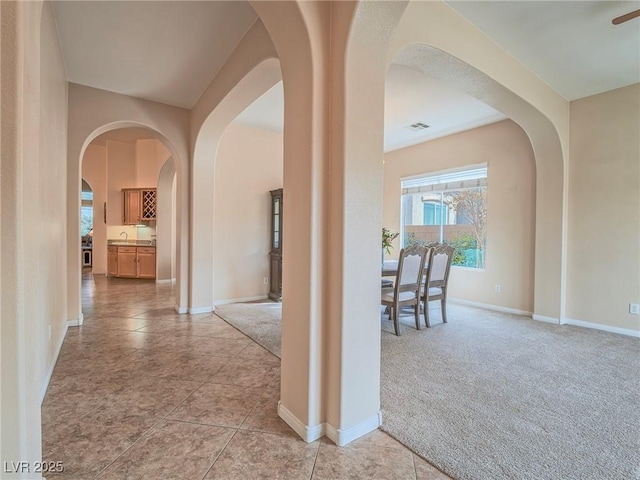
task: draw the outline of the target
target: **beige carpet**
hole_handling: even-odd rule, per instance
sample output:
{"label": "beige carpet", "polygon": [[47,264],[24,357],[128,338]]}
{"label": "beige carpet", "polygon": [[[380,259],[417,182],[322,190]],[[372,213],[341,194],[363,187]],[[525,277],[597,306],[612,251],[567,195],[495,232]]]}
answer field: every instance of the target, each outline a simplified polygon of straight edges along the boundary
{"label": "beige carpet", "polygon": [[[436,466],[457,479],[607,480],[640,479],[640,343],[638,339],[576,327],[544,324],[522,317],[466,307],[449,305],[449,324],[438,324],[427,330],[416,331],[411,314],[404,317],[402,336],[395,337],[391,323],[383,317],[381,385],[384,430]],[[279,304],[244,304],[220,307],[216,313],[279,356]],[[440,311],[432,306],[432,321],[438,321]]]}
{"label": "beige carpet", "polygon": [[277,356],[281,359],[281,304],[270,301],[259,302],[230,304],[217,306],[214,313],[216,314]]}

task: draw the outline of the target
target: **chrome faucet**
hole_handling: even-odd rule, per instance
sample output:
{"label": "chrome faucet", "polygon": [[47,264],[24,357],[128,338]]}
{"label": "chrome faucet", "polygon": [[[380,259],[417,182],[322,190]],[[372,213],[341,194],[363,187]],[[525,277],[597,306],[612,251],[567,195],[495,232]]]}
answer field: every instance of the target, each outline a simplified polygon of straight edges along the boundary
{"label": "chrome faucet", "polygon": [[124,233],[125,237],[125,241],[128,241],[128,236],[127,232],[124,232],[124,231],[120,233],[120,235],[121,237]]}

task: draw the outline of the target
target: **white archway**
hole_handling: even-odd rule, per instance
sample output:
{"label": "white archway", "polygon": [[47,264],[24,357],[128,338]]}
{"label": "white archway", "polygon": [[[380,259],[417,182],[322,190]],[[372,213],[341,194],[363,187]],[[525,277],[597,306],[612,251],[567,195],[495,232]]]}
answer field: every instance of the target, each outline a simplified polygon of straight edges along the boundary
{"label": "white archway", "polygon": [[[169,151],[174,159],[181,159],[173,142],[168,139],[152,122],[146,123],[133,120],[119,120],[100,125],[87,133],[79,147],[77,157],[73,157],[69,146],[69,156],[70,164],[68,168],[69,175],[68,196],[70,204],[68,211],[68,273],[69,285],[68,285],[70,325],[82,325],[83,321],[80,296],[81,282],[80,272],[81,268],[77,253],[80,247],[79,226],[79,214],[80,182],[83,157],[89,144],[100,135],[112,130],[133,127],[142,127],[151,131],[158,140],[162,142]],[[186,296],[186,290],[180,286],[186,281],[186,275],[179,271],[177,275],[176,307],[178,311],[182,295]],[[183,169],[176,168],[176,173],[179,187],[184,180]],[[176,247],[179,252],[178,260],[187,254],[180,249],[180,241]],[[181,212],[179,205],[177,214],[178,218],[186,219],[187,215]],[[182,162],[178,161],[175,165],[179,166]],[[76,160],[71,165],[71,159]],[[75,181],[71,184],[72,176]],[[72,314],[77,310],[77,315]],[[109,91],[103,93],[109,95]],[[179,196],[181,188],[178,188]]]}
{"label": "white archway", "polygon": [[[241,76],[234,88],[221,98],[211,101],[209,113],[204,117],[196,135],[193,149],[192,210],[191,224],[193,228],[191,235],[191,268],[189,310],[190,314],[214,311],[214,296],[213,271],[214,267],[213,254],[215,161],[221,136],[224,130],[240,113],[281,79],[279,60],[273,59],[262,60],[248,72],[242,70],[236,74]],[[203,105],[199,111],[205,111]]]}
{"label": "white archway", "polygon": [[157,207],[156,244],[156,259],[157,263],[156,282],[161,283],[175,281],[175,250],[176,242],[175,219],[176,214],[175,209],[175,196],[176,172],[175,163],[173,157],[169,157],[166,161],[161,170],[158,177],[157,187],[158,203]]}
{"label": "white archway", "polygon": [[396,32],[389,50],[389,60],[422,71],[451,84],[502,112],[520,125],[529,137],[536,157],[536,226],[535,255],[534,319],[558,323],[563,323],[566,298],[566,263],[568,140],[569,103],[443,2],[411,2],[396,27]]}

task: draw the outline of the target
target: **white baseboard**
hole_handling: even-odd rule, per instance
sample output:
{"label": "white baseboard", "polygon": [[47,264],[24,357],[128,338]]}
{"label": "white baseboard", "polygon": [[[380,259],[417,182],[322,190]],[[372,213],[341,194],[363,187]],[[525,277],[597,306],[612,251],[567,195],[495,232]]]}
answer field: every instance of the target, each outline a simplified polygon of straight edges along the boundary
{"label": "white baseboard", "polygon": [[279,400],[278,405],[278,416],[283,419],[302,439],[308,443],[310,443],[322,437],[325,433],[325,424],[324,423],[314,426],[307,426],[285,407],[284,407]]}
{"label": "white baseboard", "polygon": [[176,280],[175,278],[171,279],[156,279],[155,283],[158,284],[173,284],[177,281]]}
{"label": "white baseboard", "polygon": [[82,326],[84,321],[84,317],[82,313],[80,313],[80,315],[78,319],[68,320],[67,323],[67,327],[69,327]]}
{"label": "white baseboard", "polygon": [[188,313],[188,311],[187,307],[182,307],[176,304],[174,304],[174,310],[179,314],[184,314]]}
{"label": "white baseboard", "polygon": [[209,313],[213,312],[214,308],[211,306],[205,306],[203,307],[189,307],[188,312],[190,314],[196,314]]}
{"label": "white baseboard", "polygon": [[636,330],[617,327],[601,324],[568,318],[564,318],[564,323],[568,325],[577,326],[587,328],[595,329],[608,332],[630,336],[640,338],[640,330]]}
{"label": "white baseboard", "polygon": [[481,303],[453,297],[449,297],[446,299],[452,303],[480,308],[506,313],[514,314],[523,315],[530,317],[532,316],[532,312],[501,306],[490,304]]}
{"label": "white baseboard", "polygon": [[552,317],[535,314],[532,314],[531,317],[534,320],[542,322],[560,325],[561,323],[559,318]]}
{"label": "white baseboard", "polygon": [[640,330],[636,330],[617,327],[569,318],[559,318],[540,315],[525,311],[504,307],[476,302],[455,298],[448,298],[451,303],[487,309],[507,313],[518,314],[528,316],[537,321],[558,325],[564,324],[594,329],[640,338]]}
{"label": "white baseboard", "polygon": [[56,363],[58,358],[67,332],[69,327],[72,322],[77,326],[78,319],[73,321],[69,321],[65,322],[64,330],[55,348],[55,352],[51,364],[48,369],[47,373],[41,386],[40,395],[40,405],[44,400]]}
{"label": "white baseboard", "polygon": [[214,306],[236,303],[250,302],[253,301],[264,300],[268,299],[268,295],[259,295],[261,296],[243,297],[239,298],[231,299],[218,300],[214,302]]}
{"label": "white baseboard", "polygon": [[354,426],[344,429],[337,429],[333,426],[329,424],[326,424],[326,436],[339,446],[344,446],[370,432],[377,429],[382,423],[382,413],[381,411],[374,415]]}
{"label": "white baseboard", "polygon": [[344,446],[378,428],[382,423],[382,413],[381,411],[356,425],[345,429],[338,429],[327,423],[323,423],[313,426],[307,426],[278,401],[278,415],[305,441],[309,443],[314,441],[325,435],[334,442],[337,446]]}

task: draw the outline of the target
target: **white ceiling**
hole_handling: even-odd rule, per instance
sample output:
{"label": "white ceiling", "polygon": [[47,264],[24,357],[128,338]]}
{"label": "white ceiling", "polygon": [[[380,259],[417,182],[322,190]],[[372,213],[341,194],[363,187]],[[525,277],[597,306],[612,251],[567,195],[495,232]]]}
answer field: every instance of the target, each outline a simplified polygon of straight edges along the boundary
{"label": "white ceiling", "polygon": [[[420,72],[404,66],[392,64],[387,74],[385,90],[384,152],[390,151],[502,120],[507,117],[480,101]],[[279,82],[251,105],[236,118],[235,123],[282,132],[283,128],[283,93],[282,82]],[[430,127],[423,130],[415,130],[408,127],[418,122],[426,124]]]}
{"label": "white ceiling", "polygon": [[640,82],[640,17],[619,25],[612,25],[612,19],[640,8],[640,1],[448,1],[449,6],[457,11],[569,101]]}
{"label": "white ceiling", "polygon": [[245,1],[54,1],[53,6],[70,82],[181,107],[191,108],[257,18],[253,8]]}
{"label": "white ceiling", "polygon": [[[241,39],[258,17],[247,1],[210,1],[54,1],[53,5],[70,82],[81,84],[186,108],[192,107]],[[464,16],[567,99],[571,100],[640,82],[640,18],[618,26],[611,25],[611,19],[640,7],[640,1],[476,1],[448,1],[449,6]],[[392,150],[503,119],[502,115],[479,101],[409,68],[393,65],[389,70],[386,92],[385,151]],[[281,83],[272,88],[237,118],[239,123],[275,130],[282,130],[283,95]],[[427,130],[413,131],[406,127],[418,121],[431,126]]]}

